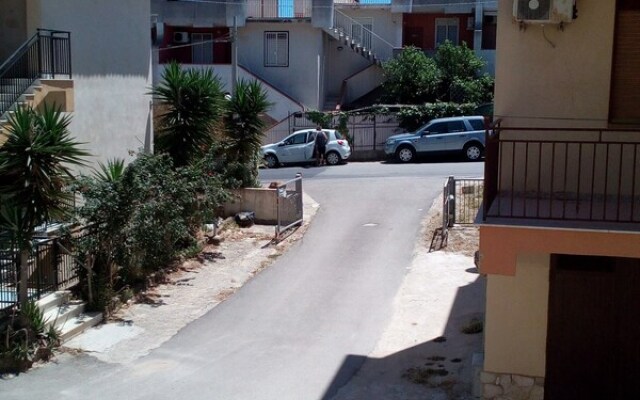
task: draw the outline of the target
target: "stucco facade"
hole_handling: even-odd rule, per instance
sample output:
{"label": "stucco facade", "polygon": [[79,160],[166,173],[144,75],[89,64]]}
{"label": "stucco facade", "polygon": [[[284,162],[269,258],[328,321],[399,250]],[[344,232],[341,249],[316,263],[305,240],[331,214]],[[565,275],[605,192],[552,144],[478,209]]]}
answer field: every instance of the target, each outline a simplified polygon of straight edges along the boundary
{"label": "stucco facade", "polygon": [[[40,28],[67,31],[71,32],[71,55],[74,104],[70,129],[74,137],[85,144],[85,148],[94,156],[89,160],[89,164],[114,158],[132,159],[130,152],[152,147],[150,108],[150,98],[147,94],[151,85],[151,44],[149,34],[150,5],[148,0],[89,1],[77,0],[28,0],[19,4],[14,13],[23,13],[20,18],[15,18],[16,32],[24,32],[19,44],[24,42]],[[2,36],[0,48],[5,49],[18,39],[6,42]]]}
{"label": "stucco facade", "polygon": [[[577,19],[565,24],[523,24],[513,20],[513,0],[499,0],[494,118],[500,121],[494,140],[495,149],[488,145],[485,182],[490,185],[485,200],[484,221],[480,228],[480,271],[488,276],[485,334],[484,384],[486,398],[510,397],[510,385],[499,384],[501,380],[526,379],[526,388],[519,387],[518,398],[541,399],[549,389],[548,373],[555,373],[552,385],[559,385],[558,364],[549,365],[548,350],[561,343],[558,329],[570,330],[571,326],[556,325],[552,339],[550,321],[557,320],[558,309],[551,307],[551,299],[563,292],[561,284],[581,286],[574,278],[560,282],[554,278],[554,255],[585,256],[582,260],[623,260],[618,263],[635,262],[640,258],[640,219],[636,209],[639,200],[638,125],[622,126],[611,123],[611,101],[616,23],[616,2],[585,0],[577,1]],[[590,354],[582,354],[585,365],[589,365]],[[584,270],[588,276],[592,264],[585,263]],[[569,269],[577,278],[582,269]]]}

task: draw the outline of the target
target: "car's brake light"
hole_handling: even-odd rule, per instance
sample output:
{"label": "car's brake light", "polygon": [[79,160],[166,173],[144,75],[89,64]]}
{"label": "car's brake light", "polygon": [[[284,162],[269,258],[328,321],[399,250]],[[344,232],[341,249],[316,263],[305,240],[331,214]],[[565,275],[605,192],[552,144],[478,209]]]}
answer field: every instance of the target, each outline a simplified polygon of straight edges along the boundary
{"label": "car's brake light", "polygon": [[344,141],[342,140],[338,140],[337,143],[341,146],[345,145],[344,144]]}

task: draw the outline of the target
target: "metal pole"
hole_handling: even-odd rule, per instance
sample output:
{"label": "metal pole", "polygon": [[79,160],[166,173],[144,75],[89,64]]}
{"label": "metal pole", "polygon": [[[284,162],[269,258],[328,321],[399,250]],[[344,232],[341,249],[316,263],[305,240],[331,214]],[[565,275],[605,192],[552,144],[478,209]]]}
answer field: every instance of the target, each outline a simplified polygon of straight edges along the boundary
{"label": "metal pole", "polygon": [[237,16],[233,16],[232,41],[232,79],[231,92],[232,96],[236,94],[237,74],[238,64],[237,59],[238,47],[237,49],[238,44],[237,31]]}

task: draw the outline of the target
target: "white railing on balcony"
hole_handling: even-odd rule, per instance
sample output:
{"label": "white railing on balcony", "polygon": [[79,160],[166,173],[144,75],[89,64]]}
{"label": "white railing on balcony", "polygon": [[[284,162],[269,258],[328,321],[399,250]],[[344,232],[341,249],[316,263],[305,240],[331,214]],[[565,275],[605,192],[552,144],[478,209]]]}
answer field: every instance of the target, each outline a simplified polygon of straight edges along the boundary
{"label": "white railing on balcony", "polygon": [[336,9],[334,12],[334,23],[333,30],[343,36],[346,41],[355,46],[359,47],[359,50],[363,52],[371,52],[371,55],[380,60],[385,61],[393,57],[393,52],[394,46],[386,40],[378,35],[370,29],[370,25],[365,25]]}
{"label": "white railing on balcony", "polygon": [[357,5],[355,4],[368,5],[389,5],[391,4],[391,0],[334,0],[335,5],[336,4],[350,4]]}
{"label": "white railing on balcony", "polygon": [[247,18],[310,18],[312,13],[312,0],[247,0]]}

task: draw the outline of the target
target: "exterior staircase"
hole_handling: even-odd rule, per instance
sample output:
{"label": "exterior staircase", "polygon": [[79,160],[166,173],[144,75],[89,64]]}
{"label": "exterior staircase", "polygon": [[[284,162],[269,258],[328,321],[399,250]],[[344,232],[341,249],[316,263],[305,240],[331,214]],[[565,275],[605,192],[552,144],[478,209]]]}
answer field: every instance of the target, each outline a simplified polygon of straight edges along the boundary
{"label": "exterior staircase", "polygon": [[[70,32],[38,29],[37,33],[16,50],[9,58],[0,65],[0,133],[6,132],[9,114],[22,104],[37,106],[36,102],[44,101],[47,95],[62,107],[64,111],[69,111],[69,103],[73,107],[72,96],[66,96],[72,88],[71,73]],[[45,80],[64,83],[51,85],[55,90],[47,90],[39,97],[37,92],[42,91],[42,82]],[[0,146],[5,139],[5,135],[0,135]]]}
{"label": "exterior staircase", "polygon": [[80,300],[73,300],[69,291],[57,291],[41,299],[36,303],[38,307],[43,313],[47,326],[54,326],[59,333],[61,342],[63,343],[86,330],[96,325],[102,321],[103,317],[102,313],[98,312],[85,312],[86,303]]}
{"label": "exterior staircase", "polygon": [[340,11],[336,9],[334,11],[333,26],[323,30],[340,43],[369,60],[373,63],[379,65],[393,57],[394,46],[371,30],[352,18]]}

